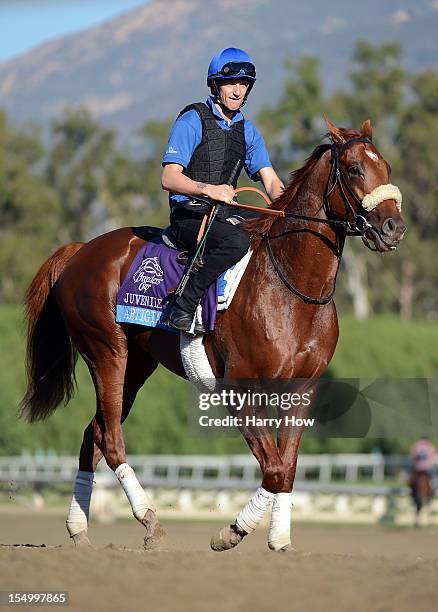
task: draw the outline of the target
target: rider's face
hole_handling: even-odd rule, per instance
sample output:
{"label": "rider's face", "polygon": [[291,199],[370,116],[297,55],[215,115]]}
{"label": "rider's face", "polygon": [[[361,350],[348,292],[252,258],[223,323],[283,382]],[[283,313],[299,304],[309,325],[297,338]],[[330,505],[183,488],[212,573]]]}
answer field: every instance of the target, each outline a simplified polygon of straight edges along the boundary
{"label": "rider's face", "polygon": [[243,103],[249,84],[246,80],[237,78],[235,79],[231,79],[219,84],[219,99],[222,105],[231,111],[237,111]]}

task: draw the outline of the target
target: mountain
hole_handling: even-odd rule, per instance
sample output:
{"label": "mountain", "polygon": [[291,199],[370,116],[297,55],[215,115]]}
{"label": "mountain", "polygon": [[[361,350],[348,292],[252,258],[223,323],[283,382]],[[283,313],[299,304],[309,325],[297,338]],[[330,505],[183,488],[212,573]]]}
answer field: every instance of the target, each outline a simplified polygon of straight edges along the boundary
{"label": "mountain", "polygon": [[186,103],[205,98],[208,92],[205,83],[206,71],[211,56],[223,46],[240,46],[248,50],[255,60],[259,79],[251,95],[246,114],[251,118],[263,104],[274,102],[278,99],[285,74],[283,63],[285,58],[309,54],[320,57],[322,77],[328,91],[343,84],[351,67],[351,56],[358,39],[366,39],[372,43],[400,42],[405,50],[404,65],[411,70],[436,69],[438,18],[438,0],[369,0],[365,2],[312,0],[305,2],[294,0],[153,0],[147,4],[85,31],[50,41],[0,65],[0,104],[15,122],[47,122],[68,105],[86,105],[98,120],[117,129],[124,138],[146,120],[173,117]]}

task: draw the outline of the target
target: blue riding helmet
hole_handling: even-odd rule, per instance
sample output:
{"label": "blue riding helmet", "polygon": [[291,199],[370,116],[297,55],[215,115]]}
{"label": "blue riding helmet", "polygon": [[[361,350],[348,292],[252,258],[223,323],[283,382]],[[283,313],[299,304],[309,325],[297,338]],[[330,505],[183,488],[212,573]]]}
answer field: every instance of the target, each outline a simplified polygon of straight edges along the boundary
{"label": "blue riding helmet", "polygon": [[256,79],[256,72],[254,63],[250,56],[242,49],[230,47],[226,48],[215,54],[211,61],[208,69],[207,82],[207,86],[212,88],[216,80],[230,79],[239,77],[244,78],[251,82],[248,90],[248,94]]}

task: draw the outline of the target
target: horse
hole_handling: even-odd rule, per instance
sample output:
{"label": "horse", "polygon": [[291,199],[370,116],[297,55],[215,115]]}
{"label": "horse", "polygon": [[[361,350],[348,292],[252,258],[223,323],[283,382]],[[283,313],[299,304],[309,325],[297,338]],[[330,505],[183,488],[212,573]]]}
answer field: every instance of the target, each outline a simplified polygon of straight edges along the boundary
{"label": "horse", "polygon": [[422,511],[430,502],[434,494],[431,474],[425,470],[419,470],[413,469],[410,474],[409,481],[409,486],[411,490],[411,495],[415,508],[415,525],[420,527],[420,524],[424,524],[421,519]]}
{"label": "horse", "polygon": [[[389,184],[390,167],[372,141],[372,121],[366,120],[359,130],[341,128],[326,120],[329,142],[318,145],[301,168],[293,172],[287,189],[271,206],[279,215],[262,215],[246,222],[252,241],[252,255],[228,310],[218,315],[214,331],[200,337],[211,372],[217,380],[269,380],[318,379],[326,369],[334,353],[339,333],[333,293],[346,235],[359,235],[368,248],[380,252],[395,250],[407,229],[401,213],[401,194],[396,186]],[[121,424],[128,416],[137,393],[160,363],[179,377],[188,378],[181,359],[178,334],[131,325],[115,323],[115,296],[138,250],[146,241],[158,236],[161,229],[127,227],[104,234],[87,243],[77,242],[62,246],[41,266],[26,293],[28,386],[20,407],[22,417],[32,421],[47,418],[61,402],[67,403],[74,392],[74,367],[79,352],[87,365],[95,387],[97,403],[95,415],[85,430],[79,456],[79,468],[66,527],[76,546],[88,545],[88,515],[94,471],[102,456],[118,478],[130,502],[134,516],[145,527],[144,547],[159,547],[163,531],[151,499],[146,494],[126,460]],[[279,430],[276,439],[269,427],[247,427],[242,432],[262,471],[261,485],[231,525],[225,526],[212,537],[211,548],[217,551],[233,549],[259,524],[268,508],[272,506],[268,545],[274,551],[290,551],[291,499],[300,441],[304,426],[300,420],[297,425]],[[310,407],[299,407],[299,417],[309,414]]]}

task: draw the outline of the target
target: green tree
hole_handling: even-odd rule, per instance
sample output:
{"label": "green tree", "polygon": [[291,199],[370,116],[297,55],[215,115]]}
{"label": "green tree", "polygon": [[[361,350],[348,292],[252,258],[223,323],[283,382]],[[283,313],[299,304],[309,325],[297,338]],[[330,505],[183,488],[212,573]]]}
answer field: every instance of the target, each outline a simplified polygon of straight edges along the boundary
{"label": "green tree", "polygon": [[35,166],[42,161],[44,150],[38,135],[31,130],[14,130],[8,123],[6,113],[0,112],[0,269],[1,273],[0,288],[0,302],[18,302],[22,300],[25,288],[34,274],[36,262],[43,261],[56,244],[60,215],[59,203],[53,190],[46,185],[43,177],[35,173]]}
{"label": "green tree", "polygon": [[107,196],[109,208],[112,212],[112,222],[115,227],[128,224],[137,225],[144,224],[162,226],[168,223],[169,210],[168,203],[168,194],[161,189],[161,160],[169,129],[169,121],[152,121],[147,123],[139,130],[140,145],[145,154],[129,157],[126,153],[117,152],[114,162],[108,169],[107,180]]}
{"label": "green tree", "polygon": [[288,75],[283,87],[283,92],[278,103],[275,107],[265,107],[260,111],[257,120],[265,137],[274,164],[283,174],[291,169],[291,160],[298,162],[313,149],[321,138],[322,128],[322,117],[324,108],[322,83],[319,74],[319,62],[317,58],[306,56],[296,61],[286,60],[285,65]]}
{"label": "green tree", "polygon": [[353,69],[349,75],[351,85],[348,89],[334,93],[329,104],[329,111],[331,116],[353,128],[360,126],[365,119],[371,118],[376,130],[377,139],[384,152],[392,157],[397,153],[393,149],[393,142],[398,124],[398,120],[405,103],[404,99],[407,83],[407,75],[401,66],[402,54],[402,49],[399,44],[393,43],[378,45],[373,45],[366,41],[359,41],[353,56]]}
{"label": "green tree", "polygon": [[407,235],[406,246],[402,250],[400,310],[405,318],[410,318],[413,314],[422,315],[424,312],[435,319],[438,315],[438,268],[436,264],[436,254],[438,250],[438,182],[436,170],[436,161],[438,157],[438,73],[427,71],[411,77],[410,104],[406,106],[401,116],[396,136],[396,144],[400,152],[399,160],[396,169],[405,200],[404,214],[407,218],[410,229]]}
{"label": "green tree", "polygon": [[140,134],[144,141],[147,152],[147,156],[141,160],[141,185],[143,193],[147,196],[147,205],[146,212],[151,213],[151,223],[156,223],[160,225],[167,225],[169,216],[168,193],[164,191],[161,186],[162,163],[161,162],[163,153],[165,149],[171,123],[168,121],[149,121],[140,129]]}
{"label": "green tree", "polygon": [[61,119],[55,120],[52,126],[54,145],[50,152],[47,168],[47,180],[57,192],[62,203],[65,240],[88,240],[105,228],[108,215],[103,198],[107,188],[107,178],[109,170],[116,161],[115,134],[95,122],[87,110],[80,109],[66,109]]}
{"label": "green tree", "polygon": [[324,95],[318,72],[318,60],[307,56],[296,62],[286,62],[288,73],[278,105],[262,110],[258,119],[272,154],[274,165],[283,173],[302,162],[316,144],[323,131],[322,116],[326,115],[340,125],[357,129],[365,119],[371,118],[374,128],[374,141],[383,155],[390,163],[393,170],[391,181],[401,186],[404,198],[403,214],[408,221],[408,232],[397,253],[379,256],[366,250],[359,240],[350,240],[338,285],[337,300],[343,313],[350,312],[353,303],[356,316],[364,316],[368,313],[399,312],[405,319],[414,316],[437,316],[438,306],[436,291],[438,273],[434,255],[437,249],[437,181],[434,166],[437,158],[438,126],[437,120],[438,74],[432,71],[418,75],[409,74],[401,67],[402,49],[398,44],[373,45],[365,41],[359,41],[352,58],[353,67],[349,75],[349,85],[329,96]]}

